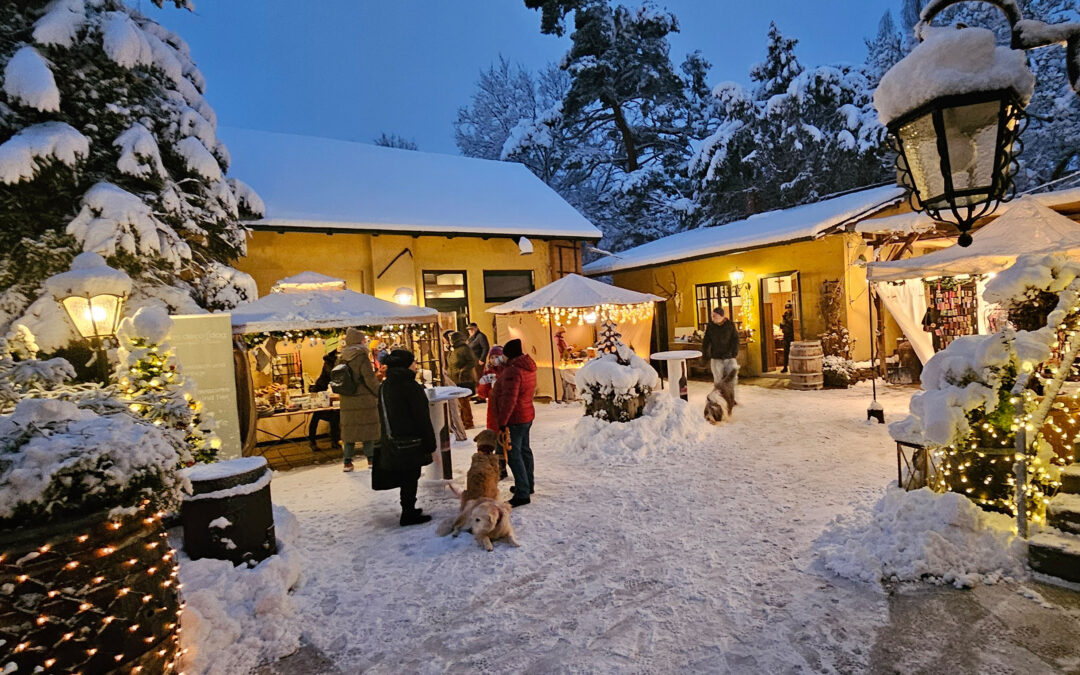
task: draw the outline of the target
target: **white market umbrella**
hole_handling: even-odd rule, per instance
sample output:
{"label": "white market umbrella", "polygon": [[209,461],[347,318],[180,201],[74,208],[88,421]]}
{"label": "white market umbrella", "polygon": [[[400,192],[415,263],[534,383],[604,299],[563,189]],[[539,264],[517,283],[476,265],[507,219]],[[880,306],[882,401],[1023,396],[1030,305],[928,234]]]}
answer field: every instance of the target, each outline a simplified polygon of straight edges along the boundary
{"label": "white market umbrella", "polygon": [[558,280],[524,296],[491,308],[486,311],[496,314],[508,314],[522,312],[535,312],[553,308],[587,308],[605,305],[631,305],[654,302],[661,302],[665,300],[655,295],[624,289],[576,274],[570,274]]}

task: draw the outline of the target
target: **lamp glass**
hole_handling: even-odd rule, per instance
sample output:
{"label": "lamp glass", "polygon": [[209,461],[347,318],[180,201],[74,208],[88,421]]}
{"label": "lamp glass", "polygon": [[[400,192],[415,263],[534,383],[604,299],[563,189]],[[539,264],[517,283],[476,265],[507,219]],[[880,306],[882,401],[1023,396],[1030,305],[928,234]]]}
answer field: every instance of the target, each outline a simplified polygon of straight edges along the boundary
{"label": "lamp glass", "polygon": [[85,339],[100,339],[115,335],[123,300],[121,296],[106,294],[91,296],[70,296],[63,299],[62,305],[81,336]]}
{"label": "lamp glass", "polygon": [[395,291],[394,298],[397,303],[405,305],[413,303],[414,297],[414,293],[412,289],[408,287],[400,287]]}
{"label": "lamp glass", "polygon": [[730,274],[730,280],[733,284],[737,285],[741,284],[744,278],[744,273],[741,269],[737,267]]}

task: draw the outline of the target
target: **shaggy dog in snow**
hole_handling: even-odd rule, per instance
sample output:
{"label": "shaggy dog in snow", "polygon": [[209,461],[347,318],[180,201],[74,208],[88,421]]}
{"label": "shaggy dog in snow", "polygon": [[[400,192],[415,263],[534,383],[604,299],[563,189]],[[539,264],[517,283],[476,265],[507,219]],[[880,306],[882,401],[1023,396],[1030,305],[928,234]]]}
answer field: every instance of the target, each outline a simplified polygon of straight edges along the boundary
{"label": "shaggy dog in snow", "polygon": [[729,417],[735,404],[730,384],[734,379],[737,371],[732,371],[721,382],[714,384],[714,389],[707,395],[704,413],[705,420],[713,424],[718,424],[723,421],[725,415]]}
{"label": "shaggy dog in snow", "polygon": [[465,523],[462,519],[468,502],[479,499],[497,499],[499,495],[498,488],[500,471],[497,457],[494,452],[498,442],[497,435],[494,431],[485,429],[476,436],[477,452],[471,457],[471,464],[467,474],[467,482],[465,491],[459,491],[452,485],[447,486],[460,500],[458,516],[454,519],[448,519],[440,524],[437,532],[440,537],[452,532],[456,535]]}
{"label": "shaggy dog in snow", "polygon": [[455,535],[461,526],[469,527],[476,541],[489,552],[493,550],[492,540],[506,539],[509,544],[515,547],[519,546],[511,521],[511,514],[512,508],[508,503],[499,501],[495,499],[484,498],[467,501],[462,512],[454,522]]}

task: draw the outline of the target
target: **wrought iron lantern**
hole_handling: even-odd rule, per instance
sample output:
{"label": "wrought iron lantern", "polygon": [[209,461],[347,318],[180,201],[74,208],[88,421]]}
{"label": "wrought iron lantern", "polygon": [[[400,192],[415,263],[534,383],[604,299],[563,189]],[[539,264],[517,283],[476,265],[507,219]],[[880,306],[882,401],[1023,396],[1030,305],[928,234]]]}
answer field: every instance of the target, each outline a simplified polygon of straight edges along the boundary
{"label": "wrought iron lantern", "polygon": [[745,277],[745,273],[738,266],[731,271],[729,276],[731,284],[737,286],[741,286],[742,282]]}
{"label": "wrought iron lantern", "polygon": [[59,300],[81,337],[92,343],[96,343],[115,336],[121,314],[125,296],[106,293],[94,295],[70,295]]}
{"label": "wrought iron lantern", "polygon": [[[1013,176],[1023,147],[1020,137],[1026,125],[1025,100],[1014,88],[944,94],[888,122],[887,126],[897,151],[897,166],[901,182],[911,190],[911,204],[916,211],[925,211],[936,220],[954,223],[960,232],[959,245],[968,246],[972,241],[969,230],[978,219],[994,212],[1002,201],[1008,201],[1014,194]],[[1080,23],[1051,25],[1023,19],[1014,0],[985,0],[1005,13],[1011,28],[1011,49],[1026,50],[1063,42],[1067,44],[1068,73],[1074,89],[1080,95]],[[923,10],[916,34],[922,41],[924,29],[942,10],[963,0],[932,0]]]}
{"label": "wrought iron lantern", "polygon": [[1013,179],[1016,159],[1023,148],[1019,138],[1025,123],[1022,100],[1012,89],[938,98],[889,124],[888,129],[897,142],[897,166],[918,203],[917,210],[924,210],[937,220],[954,223],[960,231],[959,245],[968,247],[972,240],[969,230],[977,219],[994,211],[1000,202],[1009,200],[1014,194]]}

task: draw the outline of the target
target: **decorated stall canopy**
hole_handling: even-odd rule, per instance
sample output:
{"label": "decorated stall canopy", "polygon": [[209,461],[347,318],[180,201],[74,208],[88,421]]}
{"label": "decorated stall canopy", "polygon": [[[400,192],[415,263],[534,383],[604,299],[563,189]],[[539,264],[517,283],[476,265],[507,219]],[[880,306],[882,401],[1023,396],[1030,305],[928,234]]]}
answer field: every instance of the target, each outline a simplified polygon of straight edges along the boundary
{"label": "decorated stall canopy", "polygon": [[438,312],[434,309],[394,303],[346,289],[345,281],[314,272],[304,272],[276,282],[267,296],[238,306],[230,312],[234,341],[238,406],[244,455],[263,454],[275,467],[289,466],[291,461],[275,448],[280,442],[306,438],[310,421],[317,415],[337,415],[338,399],[319,378],[334,364],[342,335],[354,326],[370,337],[372,365],[378,370],[377,355],[396,348],[411,350],[416,356],[422,382],[438,382],[443,370],[436,329]]}
{"label": "decorated stall canopy", "polygon": [[497,315],[497,340],[521,339],[526,351],[536,360],[540,373],[537,382],[537,396],[562,400],[569,396],[576,372],[588,356],[597,338],[596,329],[606,321],[615,323],[625,343],[646,360],[649,354],[654,303],[664,299],[654,295],[621,288],[575,274],[570,274],[529,294],[486,310]]}
{"label": "decorated stall canopy", "polygon": [[342,329],[352,326],[375,326],[379,325],[432,323],[437,320],[437,311],[430,308],[398,304],[346,289],[344,281],[312,272],[306,272],[277,282],[270,294],[251,302],[241,304],[231,311],[233,332],[239,334],[328,329]]}
{"label": "decorated stall canopy", "polygon": [[955,245],[912,258],[867,264],[868,280],[874,284],[885,306],[903,330],[920,359],[924,362],[958,335],[996,331],[997,308],[981,302],[984,279],[1008,267],[1022,254],[1080,253],[1080,225],[1044,205],[1035,197],[1020,197],[1002,215],[974,233],[972,245],[965,247]]}

